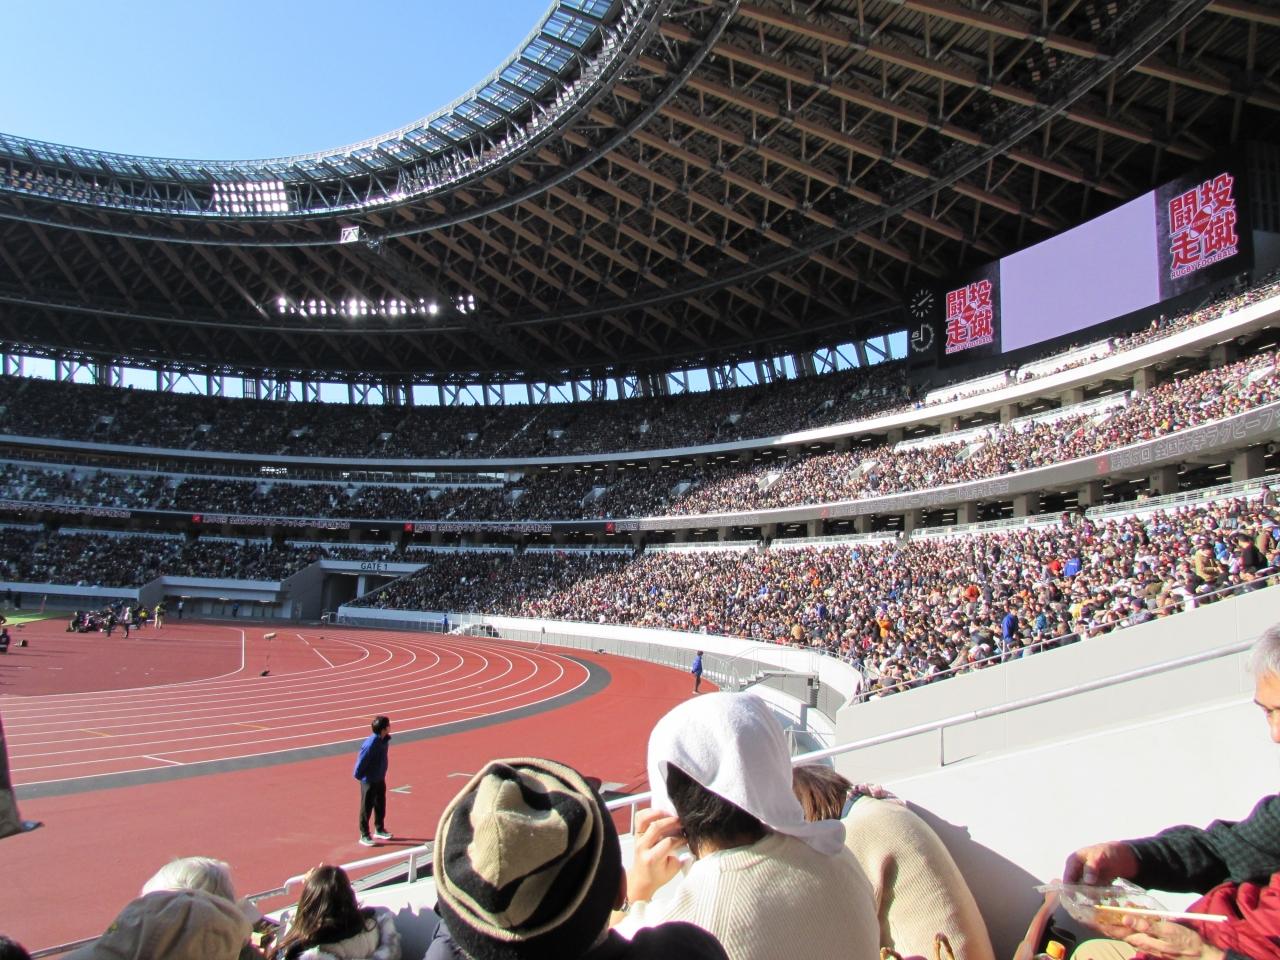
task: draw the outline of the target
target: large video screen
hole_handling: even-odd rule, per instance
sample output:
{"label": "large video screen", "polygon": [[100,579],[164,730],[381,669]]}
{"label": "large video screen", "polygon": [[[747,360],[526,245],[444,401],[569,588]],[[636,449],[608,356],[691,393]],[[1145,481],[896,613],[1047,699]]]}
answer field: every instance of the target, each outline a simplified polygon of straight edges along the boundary
{"label": "large video screen", "polygon": [[1153,305],[1252,266],[1251,238],[1243,222],[1242,182],[1233,170],[1223,167],[1205,176],[1188,177],[1166,184],[1080,226],[975,270],[952,278],[937,297],[940,360],[947,363],[1006,353],[1073,334]]}
{"label": "large video screen", "polygon": [[1138,198],[1076,228],[1000,260],[1000,298],[1002,319],[1001,350],[1007,352],[1080,330],[1155,304],[1161,300],[1154,192]]}

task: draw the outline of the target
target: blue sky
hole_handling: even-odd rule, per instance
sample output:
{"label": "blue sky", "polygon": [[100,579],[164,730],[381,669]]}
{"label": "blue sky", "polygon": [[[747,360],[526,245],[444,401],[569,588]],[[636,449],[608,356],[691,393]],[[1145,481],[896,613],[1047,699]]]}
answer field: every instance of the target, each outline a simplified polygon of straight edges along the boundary
{"label": "blue sky", "polygon": [[[259,159],[338,147],[389,131],[431,113],[478,85],[514,51],[544,16],[552,0],[417,0],[259,0],[130,0],[117,4],[84,0],[33,0],[5,5],[5,32],[0,44],[0,131],[51,142],[150,156],[204,159]],[[125,384],[156,389],[156,374],[151,371],[126,369]],[[26,357],[23,370],[30,376],[52,377],[52,362]],[[325,386],[322,400],[345,401],[346,387]],[[693,371],[691,389],[707,389],[706,373]],[[523,387],[510,389],[510,402],[525,400]],[[201,384],[183,381],[178,392],[197,392]],[[228,393],[239,391],[239,378],[230,378]],[[87,367],[76,374],[77,381],[92,379]],[[434,402],[430,390],[418,402]]]}
{"label": "blue sky", "polygon": [[6,5],[0,75],[0,131],[41,140],[142,155],[204,159],[258,159],[337,147],[391,130],[430,113],[474,87],[515,50],[546,12],[551,0],[358,0],[217,0],[132,0],[122,3],[81,0],[36,0]]}

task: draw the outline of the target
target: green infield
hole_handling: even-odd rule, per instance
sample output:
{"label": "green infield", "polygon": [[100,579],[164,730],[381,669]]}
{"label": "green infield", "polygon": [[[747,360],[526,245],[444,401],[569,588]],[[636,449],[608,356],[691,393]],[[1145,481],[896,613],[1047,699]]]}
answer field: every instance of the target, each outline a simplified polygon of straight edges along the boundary
{"label": "green infield", "polygon": [[35,612],[14,611],[1,614],[5,617],[6,624],[12,626],[23,625],[28,623],[52,618],[58,615],[58,613],[52,612],[39,613]]}

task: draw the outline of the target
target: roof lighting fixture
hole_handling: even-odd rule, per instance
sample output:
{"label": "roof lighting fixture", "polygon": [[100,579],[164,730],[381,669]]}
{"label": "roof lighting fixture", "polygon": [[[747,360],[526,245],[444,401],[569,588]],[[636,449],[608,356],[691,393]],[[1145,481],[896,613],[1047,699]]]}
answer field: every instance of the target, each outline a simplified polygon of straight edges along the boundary
{"label": "roof lighting fixture", "polygon": [[289,204],[284,182],[279,180],[261,181],[216,181],[212,183],[212,208],[214,213],[256,215],[288,212]]}

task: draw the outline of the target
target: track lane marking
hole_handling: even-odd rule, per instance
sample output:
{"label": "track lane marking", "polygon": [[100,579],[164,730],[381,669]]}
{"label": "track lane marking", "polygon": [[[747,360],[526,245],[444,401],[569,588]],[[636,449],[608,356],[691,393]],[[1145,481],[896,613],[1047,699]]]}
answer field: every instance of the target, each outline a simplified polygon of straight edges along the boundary
{"label": "track lane marking", "polygon": [[187,765],[179,761],[170,760],[166,758],[147,755],[143,755],[142,759],[151,760],[157,762],[165,763],[177,766]]}
{"label": "track lane marking", "polygon": [[[569,678],[569,665],[557,654],[531,653],[527,647],[503,642],[455,645],[436,637],[409,639],[400,634],[333,638],[341,643],[357,648],[362,655],[355,663],[368,663],[373,650],[378,650],[384,658],[376,669],[360,669],[361,677],[346,677],[341,685],[348,693],[362,698],[375,697],[382,703],[387,693],[387,686],[374,688],[368,685],[389,674],[396,675],[404,694],[395,701],[400,710],[409,713],[410,730],[425,729],[449,723],[446,718],[464,716],[501,716],[522,701],[527,705],[534,705],[576,689],[586,678],[575,682]],[[242,721],[237,725],[259,730],[270,729],[279,734],[268,741],[278,743],[318,737],[332,743],[347,742],[344,723],[339,730],[331,726],[333,719],[327,718],[318,722],[286,723],[282,731],[279,726],[261,727]],[[433,677],[442,684],[455,684],[460,679],[470,682],[448,691],[454,695],[441,701],[437,695],[422,703],[424,691],[419,677],[444,664],[442,653],[455,660],[454,665],[446,667],[445,674],[464,674],[446,679],[437,674]],[[277,752],[273,749],[242,752],[249,744],[236,742],[232,741],[170,752],[193,754],[223,750],[233,758],[261,756]],[[245,686],[258,678],[237,678],[222,681],[223,694],[217,697],[223,709],[237,705],[226,701],[244,702]],[[36,765],[24,768],[24,772],[127,761],[138,754],[98,759]],[[207,691],[210,677],[189,682],[160,685],[177,695],[184,686],[187,693],[194,693],[193,687],[200,684]],[[310,687],[308,699],[321,697],[324,687],[330,695],[335,691],[332,684],[304,683],[303,688]],[[150,762],[177,765],[202,764],[208,760],[192,760],[187,763],[149,754],[142,754]],[[71,754],[92,752],[85,750],[63,751],[37,753],[23,759],[67,757]],[[174,742],[174,740],[120,746],[126,750]],[[476,688],[496,684],[496,688],[483,691],[485,709],[476,709],[481,690]],[[154,707],[164,705],[152,703],[146,711],[148,721],[155,723]],[[213,733],[188,739],[215,741],[220,737]],[[549,691],[567,681],[568,689],[553,693]],[[130,711],[134,716],[118,718],[124,720],[140,719],[140,713]],[[552,667],[550,679],[541,674],[546,667]],[[106,705],[100,702],[89,709],[101,710]],[[147,723],[126,723],[122,726],[145,726]],[[92,731],[99,737],[113,737],[98,731]],[[407,688],[412,686],[417,696],[410,696]],[[299,733],[287,734],[288,728],[298,729]],[[73,776],[57,779],[74,780],[84,778]],[[227,719],[218,717],[225,729]],[[217,708],[206,700],[206,708]],[[296,718],[296,704],[290,715]],[[64,700],[64,709],[66,695],[53,695]],[[499,691],[507,695],[494,698]],[[211,722],[205,729],[219,725]],[[119,697],[124,691],[112,691]],[[336,735],[340,740],[327,740]]]}
{"label": "track lane marking", "polygon": [[308,646],[332,669],[336,669],[336,666],[317,648],[312,644],[301,634],[296,634],[299,638],[301,640]]}

